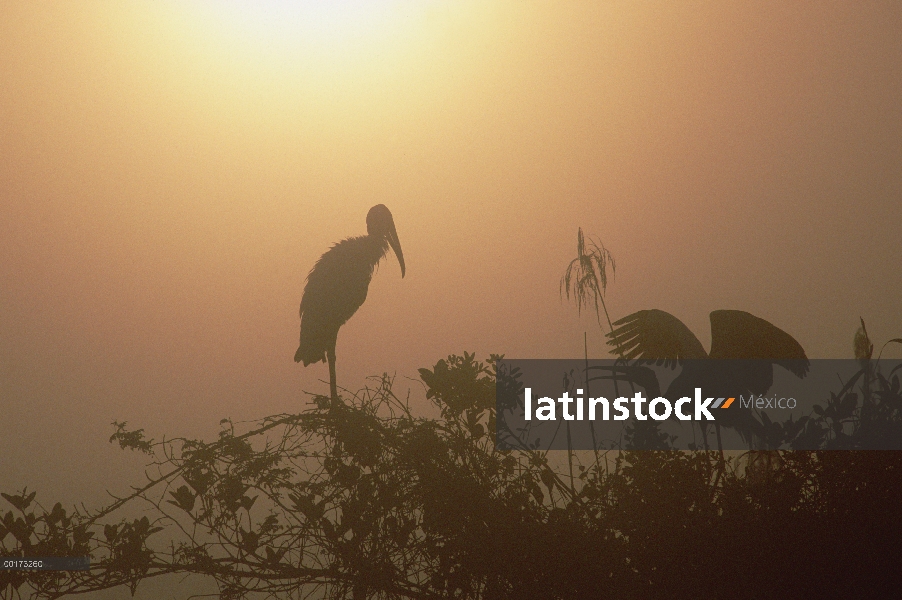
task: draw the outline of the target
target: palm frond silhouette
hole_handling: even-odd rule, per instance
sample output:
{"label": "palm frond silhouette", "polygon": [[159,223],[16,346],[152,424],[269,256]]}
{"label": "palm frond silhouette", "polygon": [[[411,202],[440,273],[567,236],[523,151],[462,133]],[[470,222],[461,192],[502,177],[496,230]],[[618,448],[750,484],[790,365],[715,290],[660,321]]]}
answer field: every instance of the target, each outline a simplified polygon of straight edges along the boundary
{"label": "palm frond silhouette", "polygon": [[[765,320],[744,311],[734,310],[717,310],[710,313],[712,340],[710,352],[706,352],[700,341],[679,319],[664,311],[653,309],[639,311],[616,321],[608,343],[620,349],[626,359],[648,360],[672,368],[682,366],[681,372],[671,383],[667,391],[668,397],[690,396],[696,387],[701,387],[707,395],[735,396],[739,394],[765,394],[773,383],[773,366],[777,364],[802,379],[809,371],[809,361],[802,346],[789,334]],[[761,427],[750,411],[730,411],[715,422],[718,438],[720,425],[733,428],[748,442]],[[706,359],[732,359],[714,361]]]}

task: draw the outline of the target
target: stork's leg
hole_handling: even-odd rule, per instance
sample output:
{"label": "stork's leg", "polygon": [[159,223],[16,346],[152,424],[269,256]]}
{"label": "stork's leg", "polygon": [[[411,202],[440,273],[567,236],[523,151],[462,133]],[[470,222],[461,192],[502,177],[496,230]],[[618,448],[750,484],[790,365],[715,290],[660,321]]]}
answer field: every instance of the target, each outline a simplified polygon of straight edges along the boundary
{"label": "stork's leg", "polygon": [[335,364],[335,353],[334,349],[327,349],[327,358],[329,366],[330,382],[330,389],[332,400],[338,400]]}

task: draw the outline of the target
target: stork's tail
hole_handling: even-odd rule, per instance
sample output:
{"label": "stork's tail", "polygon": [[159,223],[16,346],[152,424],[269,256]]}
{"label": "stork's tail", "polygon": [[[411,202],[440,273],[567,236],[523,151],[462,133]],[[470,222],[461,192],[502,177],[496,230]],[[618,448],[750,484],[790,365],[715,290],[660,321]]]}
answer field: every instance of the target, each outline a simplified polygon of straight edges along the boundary
{"label": "stork's tail", "polygon": [[326,362],[325,350],[316,351],[311,349],[308,345],[301,344],[295,354],[294,358],[295,362],[301,363],[302,362],[305,367],[316,362]]}

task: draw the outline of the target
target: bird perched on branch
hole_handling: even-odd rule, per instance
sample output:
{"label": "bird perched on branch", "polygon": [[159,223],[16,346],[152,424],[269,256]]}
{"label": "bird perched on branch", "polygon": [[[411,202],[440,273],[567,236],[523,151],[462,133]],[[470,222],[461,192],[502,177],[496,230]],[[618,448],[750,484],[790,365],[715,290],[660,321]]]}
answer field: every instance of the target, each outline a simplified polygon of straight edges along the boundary
{"label": "bird perched on branch", "polygon": [[309,273],[300,306],[301,329],[299,347],[295,355],[295,362],[303,362],[305,366],[315,362],[328,361],[330,376],[330,390],[332,398],[337,398],[337,390],[335,364],[335,350],[338,330],[356,312],[366,299],[368,288],[375,267],[391,247],[398,260],[403,278],[405,274],[405,262],[391,212],[386,206],[380,204],[371,208],[366,218],[368,235],[349,238],[339,242],[321,256]]}

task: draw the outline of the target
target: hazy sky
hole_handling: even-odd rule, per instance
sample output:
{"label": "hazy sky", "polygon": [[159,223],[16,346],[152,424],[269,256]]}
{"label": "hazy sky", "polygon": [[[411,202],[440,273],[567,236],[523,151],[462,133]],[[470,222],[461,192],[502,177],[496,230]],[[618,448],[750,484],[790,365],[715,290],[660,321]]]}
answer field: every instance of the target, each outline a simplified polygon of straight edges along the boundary
{"label": "hazy sky", "polygon": [[306,391],[327,392],[327,366],[294,364],[303,280],[319,254],[343,237],[364,234],[366,210],[380,202],[392,210],[408,267],[404,280],[393,256],[380,265],[363,308],[341,329],[337,347],[339,385],[357,390],[369,374],[394,373],[399,390],[422,402],[416,369],[465,350],[524,358],[581,357],[585,330],[593,356],[605,353],[597,324],[558,297],[558,280],[575,252],[577,226],[602,240],[618,263],[607,301],[613,318],[657,307],[677,315],[709,345],[708,312],[725,307],[750,311],[795,335],[811,357],[848,357],[860,315],[877,344],[902,335],[902,2],[498,2],[330,2],[326,7],[285,2],[0,2],[0,491],[37,487],[39,499],[102,502],[105,491],[140,482],[142,460],[107,444],[114,418],[145,429],[150,436],[215,436],[220,418],[250,419],[303,408]]}

